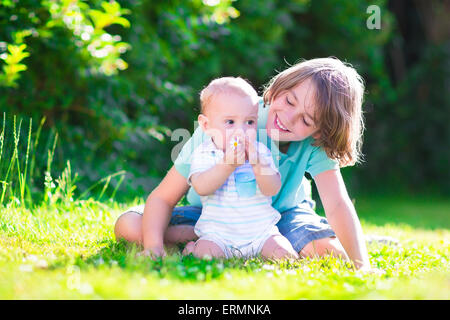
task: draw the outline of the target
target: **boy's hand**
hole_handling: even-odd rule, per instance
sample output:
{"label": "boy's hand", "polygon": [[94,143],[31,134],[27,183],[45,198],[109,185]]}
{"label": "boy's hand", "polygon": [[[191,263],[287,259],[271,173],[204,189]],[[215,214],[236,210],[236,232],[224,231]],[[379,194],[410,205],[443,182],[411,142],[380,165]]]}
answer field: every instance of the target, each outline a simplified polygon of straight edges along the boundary
{"label": "boy's hand", "polygon": [[155,248],[149,248],[145,249],[137,254],[138,257],[142,256],[146,257],[150,257],[153,260],[159,257],[160,257],[164,258],[166,255],[166,253],[163,247],[157,247]]}
{"label": "boy's hand", "polygon": [[382,269],[376,268],[369,266],[362,266],[356,269],[357,272],[364,274],[368,274],[373,275],[382,276],[386,274],[386,271]]}

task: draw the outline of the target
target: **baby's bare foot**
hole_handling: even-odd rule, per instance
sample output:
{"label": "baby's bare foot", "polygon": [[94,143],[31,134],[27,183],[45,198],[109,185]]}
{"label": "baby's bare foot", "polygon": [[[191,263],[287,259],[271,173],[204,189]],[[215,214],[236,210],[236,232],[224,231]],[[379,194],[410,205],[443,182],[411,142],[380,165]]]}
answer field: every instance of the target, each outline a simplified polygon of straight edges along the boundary
{"label": "baby's bare foot", "polygon": [[194,252],[195,244],[195,242],[193,241],[191,241],[187,243],[182,253],[182,255],[184,255],[185,256],[190,254]]}

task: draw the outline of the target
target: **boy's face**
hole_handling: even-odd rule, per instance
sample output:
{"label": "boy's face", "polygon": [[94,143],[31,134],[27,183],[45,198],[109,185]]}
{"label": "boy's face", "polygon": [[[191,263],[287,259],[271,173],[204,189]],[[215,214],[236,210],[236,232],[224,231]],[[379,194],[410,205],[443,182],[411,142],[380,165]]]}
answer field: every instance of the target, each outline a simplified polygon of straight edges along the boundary
{"label": "boy's face", "polygon": [[298,141],[303,140],[310,136],[316,137],[318,129],[315,124],[314,117],[315,110],[314,97],[314,85],[310,80],[306,80],[291,89],[281,92],[271,103],[268,115],[266,127],[267,133],[271,139],[278,141]]}
{"label": "boy's face", "polygon": [[218,148],[224,150],[231,144],[231,136],[235,134],[239,134],[243,137],[249,133],[249,130],[253,130],[256,132],[257,126],[258,106],[250,96],[242,96],[232,92],[230,93],[223,93],[217,94],[207,106],[204,114],[200,114],[198,120],[204,131],[211,137]]}

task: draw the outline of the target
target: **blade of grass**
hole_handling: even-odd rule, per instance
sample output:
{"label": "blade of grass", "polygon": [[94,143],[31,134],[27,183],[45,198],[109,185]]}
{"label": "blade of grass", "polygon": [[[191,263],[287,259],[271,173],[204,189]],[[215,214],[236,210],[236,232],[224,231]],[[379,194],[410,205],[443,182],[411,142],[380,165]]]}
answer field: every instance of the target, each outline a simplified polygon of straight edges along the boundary
{"label": "blade of grass", "polygon": [[22,175],[19,170],[19,177],[20,196],[20,200],[22,204],[25,204],[24,200],[27,175],[28,165],[29,154],[31,142],[32,121],[32,118],[30,118],[29,128],[27,144],[27,149],[25,159],[25,166],[23,174]]}
{"label": "blade of grass", "polygon": [[64,202],[67,205],[71,202],[73,201],[74,192],[76,188],[76,182],[78,178],[78,174],[76,172],[74,177],[72,178],[70,161],[68,159],[66,166],[66,167],[60,177],[55,181],[58,183],[59,189],[60,192]]}
{"label": "blade of grass", "polygon": [[[2,187],[2,194],[0,198],[0,205],[2,205],[5,199],[7,188],[6,186],[9,185],[10,194],[11,200],[14,196],[14,189],[13,191],[14,184],[12,180],[10,181],[8,180],[10,172],[14,171],[14,169],[16,161],[15,161],[18,153],[17,149],[18,141],[19,143],[19,138],[17,137],[16,128],[16,116],[14,116],[13,121],[13,128],[14,144],[13,153],[10,160],[5,176],[3,179]],[[19,132],[21,127],[21,122],[20,120],[19,127]]]}
{"label": "blade of grass", "polygon": [[[19,193],[21,189],[22,173],[20,169],[20,165],[19,150],[18,148],[20,140],[20,136],[22,124],[22,119],[19,120],[18,130],[16,132],[16,127],[15,125],[16,121],[16,116],[14,116],[14,132],[13,130],[14,136],[14,148],[15,158],[17,166],[17,173],[19,188]],[[14,192],[14,190],[11,190],[11,195],[15,198],[19,198]],[[14,167],[13,166],[12,171],[14,171]],[[11,183],[11,187],[13,186]]]}
{"label": "blade of grass", "polygon": [[112,196],[111,194],[110,200],[113,201],[115,197],[116,193],[119,188],[125,177],[125,174],[122,174],[120,178],[117,184],[117,185],[113,191]]}
{"label": "blade of grass", "polygon": [[[3,116],[3,120],[2,131],[0,134],[0,169],[2,168],[1,163],[2,165],[3,147],[5,139],[5,130],[6,124],[5,122],[6,118],[6,114],[4,111]],[[2,195],[0,199],[0,204],[1,206],[3,202],[4,190],[6,190],[8,183],[6,180],[7,179],[4,179],[0,181],[0,182],[2,186]],[[1,170],[0,172],[1,174]]]}
{"label": "blade of grass", "polygon": [[58,134],[56,131],[54,138],[53,146],[51,150],[49,148],[47,151],[47,167],[45,173],[45,184],[44,182],[45,188],[44,201],[46,204],[49,200],[51,201],[52,194],[51,192],[54,187],[53,178],[52,180],[51,173],[51,166],[53,159],[55,149],[58,138]]}
{"label": "blade of grass", "polygon": [[0,165],[1,163],[3,151],[4,140],[5,134],[5,126],[6,114],[4,111],[3,115],[3,119],[2,132],[0,134]]}
{"label": "blade of grass", "polygon": [[97,200],[98,201],[100,201],[104,193],[109,185],[109,184],[111,180],[111,176],[108,176],[106,180],[106,181],[105,185],[104,185],[102,190]]}
{"label": "blade of grass", "polygon": [[107,184],[109,184],[108,180],[118,175],[122,175],[126,174],[126,171],[124,170],[120,170],[122,171],[119,171],[101,179],[95,183],[85,191],[79,196],[78,200],[80,200],[84,197],[93,189],[105,181],[107,181]]}
{"label": "blade of grass", "polygon": [[38,142],[40,137],[41,131],[46,120],[46,119],[45,115],[41,120],[41,121],[37,130],[36,135],[33,146],[33,150],[31,159],[30,168],[30,179],[33,179],[33,176],[35,167],[37,148]]}

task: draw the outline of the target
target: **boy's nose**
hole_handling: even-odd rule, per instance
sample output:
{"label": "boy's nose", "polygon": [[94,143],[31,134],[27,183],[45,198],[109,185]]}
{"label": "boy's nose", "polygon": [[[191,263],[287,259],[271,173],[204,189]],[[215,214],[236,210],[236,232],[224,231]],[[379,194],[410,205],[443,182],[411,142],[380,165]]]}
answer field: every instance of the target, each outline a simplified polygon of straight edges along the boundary
{"label": "boy's nose", "polygon": [[282,118],[285,123],[285,124],[289,125],[293,123],[295,123],[296,119],[300,116],[300,111],[296,110],[287,110],[283,112],[282,117],[284,118]]}

